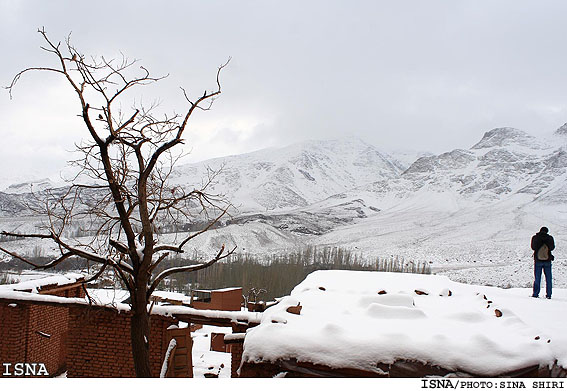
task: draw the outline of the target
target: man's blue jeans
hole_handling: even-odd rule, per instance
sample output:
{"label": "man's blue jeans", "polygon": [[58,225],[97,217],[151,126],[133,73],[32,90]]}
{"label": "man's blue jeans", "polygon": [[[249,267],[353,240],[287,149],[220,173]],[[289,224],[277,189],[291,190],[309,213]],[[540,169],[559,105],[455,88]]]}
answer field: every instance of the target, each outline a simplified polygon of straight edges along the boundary
{"label": "man's blue jeans", "polygon": [[533,286],[533,296],[539,296],[540,290],[540,286],[542,271],[544,272],[546,283],[546,297],[551,299],[552,291],[552,278],[551,261],[535,261],[534,266],[534,276],[535,278]]}

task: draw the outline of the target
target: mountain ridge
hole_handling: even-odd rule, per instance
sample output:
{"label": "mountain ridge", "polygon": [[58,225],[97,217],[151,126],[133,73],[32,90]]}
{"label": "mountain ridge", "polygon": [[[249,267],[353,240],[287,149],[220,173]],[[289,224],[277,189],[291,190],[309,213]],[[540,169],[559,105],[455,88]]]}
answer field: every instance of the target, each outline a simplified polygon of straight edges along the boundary
{"label": "mountain ridge", "polygon": [[[173,182],[191,187],[187,180],[207,172],[207,164],[226,165],[213,190],[226,193],[238,208],[221,226],[195,238],[186,253],[214,254],[222,244],[238,247],[239,252],[255,255],[282,253],[307,246],[347,248],[365,258],[399,256],[421,262],[432,262],[434,269],[463,281],[499,285],[512,273],[518,273],[529,283],[531,278],[529,238],[543,225],[549,226],[559,244],[567,240],[567,196],[567,139],[556,132],[550,137],[535,137],[515,128],[495,128],[485,133],[473,147],[456,149],[436,155],[416,153],[416,158],[411,164],[395,163],[396,158],[358,140],[314,141],[182,166],[173,176]],[[8,213],[4,209],[18,209],[30,194],[0,194],[0,209],[4,211],[3,223],[18,228],[24,220],[18,212]],[[555,253],[557,262],[567,264],[567,251],[560,244]],[[173,242],[176,234],[164,234],[159,239],[162,243]],[[567,282],[567,268],[557,270],[558,280]],[[25,223],[33,227],[34,219]]]}
{"label": "mountain ridge", "polygon": [[[177,184],[187,183],[187,178],[192,177],[197,178],[206,174],[206,167],[215,168],[225,165],[216,182],[211,188],[213,192],[225,194],[244,211],[288,210],[300,207],[304,207],[340,192],[380,179],[396,179],[406,167],[403,161],[360,140],[354,140],[334,140],[312,141],[294,144],[281,148],[273,148],[240,155],[214,159],[203,162],[180,166],[173,176],[173,182]],[[424,153],[414,153],[418,156]]]}

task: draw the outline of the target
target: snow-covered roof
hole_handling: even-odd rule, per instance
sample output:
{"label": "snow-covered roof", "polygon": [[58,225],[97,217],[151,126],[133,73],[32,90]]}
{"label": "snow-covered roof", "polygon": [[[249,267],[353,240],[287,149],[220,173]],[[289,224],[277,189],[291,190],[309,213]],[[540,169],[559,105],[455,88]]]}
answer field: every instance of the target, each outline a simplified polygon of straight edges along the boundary
{"label": "snow-covered roof", "polygon": [[197,289],[193,291],[196,292],[202,292],[206,293],[217,292],[227,292],[236,290],[240,290],[243,288],[239,287],[226,287],[228,288],[212,289]]}
{"label": "snow-covered roof", "polygon": [[[121,311],[130,311],[131,308],[129,304],[125,304],[121,301],[129,296],[127,291],[116,289],[89,289],[89,296],[93,301],[91,304],[88,297],[82,298],[71,298],[48,295],[42,295],[35,292],[30,292],[25,289],[19,290],[11,289],[8,287],[19,284],[13,284],[0,286],[0,300],[17,302],[20,301],[31,301],[39,303],[66,305],[84,305],[93,304],[102,307],[112,308]],[[262,317],[262,313],[243,311],[211,310],[200,310],[182,305],[169,305],[165,306],[157,304],[154,306],[148,305],[151,310],[152,315],[160,315],[170,317],[198,317],[205,322],[207,319],[224,321],[229,320],[232,322],[247,322],[253,324],[258,324]],[[21,287],[33,287],[35,282],[40,280],[29,281],[30,285],[21,285]]]}
{"label": "snow-covered roof", "polygon": [[190,304],[191,300],[191,298],[181,293],[157,290],[153,292],[152,297],[160,298],[164,300],[169,300],[176,301],[188,304]]}
{"label": "snow-covered roof", "polygon": [[[311,274],[286,297],[265,312],[260,325],[248,330],[245,340],[243,362],[275,362],[289,359],[336,368],[348,368],[378,372],[377,363],[391,364],[399,360],[413,360],[475,375],[492,376],[537,365],[552,365],[557,358],[558,364],[565,367],[567,363],[567,341],[563,329],[567,316],[567,290],[556,289],[552,300],[530,298],[530,289],[505,289],[456,283],[443,276],[376,272],[338,271],[317,271]],[[290,313],[287,308],[301,306],[299,315]]]}
{"label": "snow-covered roof", "polygon": [[62,275],[54,275],[38,279],[31,280],[15,283],[14,284],[0,285],[0,290],[23,291],[21,292],[39,293],[43,287],[52,286],[62,286],[72,284],[85,277],[84,275],[79,273],[69,273]]}

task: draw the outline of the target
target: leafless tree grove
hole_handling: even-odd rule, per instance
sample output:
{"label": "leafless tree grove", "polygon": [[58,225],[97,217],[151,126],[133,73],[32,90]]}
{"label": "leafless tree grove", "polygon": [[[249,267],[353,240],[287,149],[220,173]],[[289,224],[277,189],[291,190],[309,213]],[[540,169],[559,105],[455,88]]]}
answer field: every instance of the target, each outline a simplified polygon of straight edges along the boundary
{"label": "leafless tree grove", "polygon": [[[2,232],[5,236],[52,241],[58,247],[59,255],[45,266],[39,266],[13,251],[0,247],[0,250],[33,266],[46,269],[67,261],[81,257],[101,266],[89,280],[97,279],[105,270],[112,270],[119,276],[131,296],[131,340],[136,376],[150,377],[148,336],[149,332],[149,298],[160,282],[175,273],[189,272],[205,268],[231,255],[236,249],[225,249],[224,245],[204,263],[166,269],[158,273],[155,268],[171,254],[182,253],[189,242],[209,229],[228,213],[229,203],[221,197],[206,193],[214,175],[204,179],[201,188],[188,191],[181,186],[169,185],[170,174],[180,156],[173,148],[184,143],[183,137],[191,117],[198,110],[208,110],[221,92],[220,74],[228,62],[218,68],[215,88],[192,100],[185,90],[180,89],[188,105],[182,114],[157,114],[157,105],[146,106],[134,103],[130,109],[125,109],[125,92],[160,81],[163,77],[154,77],[134,60],[125,57],[109,60],[103,57],[87,57],[72,46],[69,36],[63,43],[51,41],[44,29],[38,30],[45,42],[42,48],[56,60],[54,67],[31,67],[18,72],[7,88],[11,95],[16,84],[23,75],[33,71],[49,72],[65,78],[78,100],[86,140],[77,145],[79,159],[70,162],[78,168],[78,173],[64,190],[45,192],[43,208],[47,221],[43,230],[31,233]],[[159,224],[192,221],[197,213],[208,222],[201,230],[189,233],[174,244],[160,241]],[[89,240],[70,239],[66,233],[74,223],[88,226],[93,233]]]}

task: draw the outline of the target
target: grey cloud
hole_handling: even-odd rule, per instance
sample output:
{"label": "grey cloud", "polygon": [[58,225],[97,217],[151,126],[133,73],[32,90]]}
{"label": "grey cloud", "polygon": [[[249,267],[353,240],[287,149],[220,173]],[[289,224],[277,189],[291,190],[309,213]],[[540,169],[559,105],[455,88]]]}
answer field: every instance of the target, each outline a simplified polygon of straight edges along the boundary
{"label": "grey cloud", "polygon": [[[349,133],[383,148],[410,148],[438,152],[473,145],[484,132],[494,127],[513,126],[534,133],[550,132],[567,121],[566,75],[564,69],[567,59],[567,25],[563,20],[567,7],[564,1],[368,1],[246,1],[175,1],[160,3],[145,1],[99,1],[95,3],[64,1],[0,2],[2,14],[9,16],[0,27],[0,49],[7,54],[0,65],[0,81],[4,86],[18,70],[26,66],[41,64],[49,58],[37,48],[41,42],[34,30],[44,25],[54,39],[63,39],[70,31],[77,46],[87,53],[115,55],[120,51],[139,59],[157,74],[171,74],[168,79],[151,91],[161,98],[165,107],[183,108],[183,101],[178,88],[183,85],[196,94],[212,86],[216,67],[230,56],[234,58],[223,76],[224,93],[211,112],[199,116],[199,122],[223,123],[211,131],[245,143],[246,137],[238,135],[238,127],[223,122],[223,118],[256,118],[263,135],[250,142],[250,149],[308,139],[335,138]],[[26,100],[11,100],[4,95],[0,97],[0,113],[4,118],[26,104]],[[44,124],[47,130],[57,132],[58,124]],[[209,148],[214,155],[214,145],[209,143],[194,148]],[[42,75],[34,75],[32,80],[39,81]],[[40,116],[42,107],[34,107]],[[0,132],[12,131],[0,126]]]}

